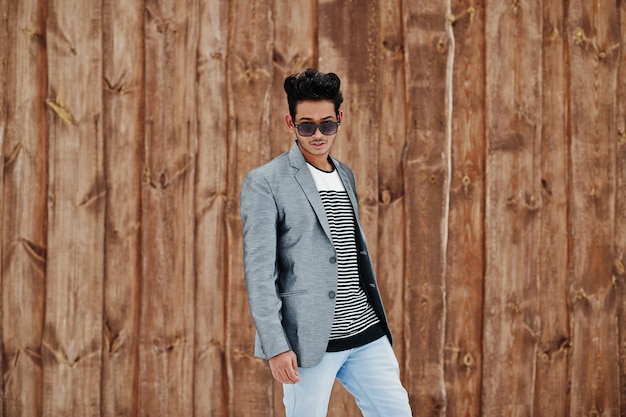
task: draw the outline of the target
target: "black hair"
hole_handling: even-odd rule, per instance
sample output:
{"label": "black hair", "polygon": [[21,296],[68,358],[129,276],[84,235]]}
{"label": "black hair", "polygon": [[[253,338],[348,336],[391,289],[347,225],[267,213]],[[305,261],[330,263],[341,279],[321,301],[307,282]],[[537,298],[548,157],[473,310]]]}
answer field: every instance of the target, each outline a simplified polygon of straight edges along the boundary
{"label": "black hair", "polygon": [[291,116],[295,121],[297,102],[310,100],[317,101],[326,100],[334,102],[336,115],[338,115],[340,106],[343,101],[343,96],[340,90],[340,78],[334,73],[322,73],[314,69],[309,68],[303,72],[291,75],[286,78],[284,84],[284,89],[287,95],[289,110]]}

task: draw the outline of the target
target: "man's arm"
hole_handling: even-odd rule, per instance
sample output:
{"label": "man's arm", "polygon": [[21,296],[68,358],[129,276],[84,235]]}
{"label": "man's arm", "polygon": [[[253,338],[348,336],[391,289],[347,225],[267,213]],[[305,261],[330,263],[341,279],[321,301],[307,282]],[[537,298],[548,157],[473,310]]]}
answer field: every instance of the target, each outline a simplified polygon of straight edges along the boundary
{"label": "man's arm", "polygon": [[257,171],[253,171],[246,176],[242,186],[240,206],[243,225],[244,265],[249,305],[261,343],[265,358],[269,359],[277,355],[291,350],[282,325],[281,318],[282,303],[276,286],[277,276],[276,264],[277,250],[277,208],[271,188],[264,177]]}

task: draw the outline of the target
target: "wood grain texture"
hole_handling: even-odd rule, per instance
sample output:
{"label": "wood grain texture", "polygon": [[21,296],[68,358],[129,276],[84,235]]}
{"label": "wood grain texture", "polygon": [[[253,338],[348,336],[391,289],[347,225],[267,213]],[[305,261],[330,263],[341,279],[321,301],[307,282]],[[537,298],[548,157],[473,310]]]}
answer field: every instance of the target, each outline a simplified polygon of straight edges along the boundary
{"label": "wood grain texture", "polygon": [[621,38],[622,38],[617,79],[616,101],[617,105],[616,120],[617,133],[616,148],[616,214],[614,231],[615,235],[614,276],[618,288],[617,299],[622,301],[617,306],[618,311],[619,347],[618,346],[620,367],[619,415],[626,415],[626,367],[626,231],[626,227],[622,226],[626,224],[626,42],[622,41],[626,38],[623,32],[626,27],[626,2],[621,1],[619,11],[620,20],[622,31]]}
{"label": "wood grain texture", "polygon": [[405,336],[407,355],[405,362],[407,387],[413,409],[425,416],[445,416],[446,390],[443,371],[445,307],[445,255],[447,234],[448,210],[447,189],[449,182],[449,148],[448,99],[446,86],[448,61],[453,50],[447,29],[447,2],[413,2],[405,1],[403,5],[405,36],[412,41],[407,44],[405,65],[406,93],[408,97],[406,135],[407,144],[404,157],[405,229],[406,248],[405,263],[407,280],[405,294]]}
{"label": "wood grain texture", "polygon": [[194,390],[194,413],[199,416],[206,415],[218,417],[228,415],[228,388],[226,374],[226,312],[227,237],[224,227],[226,217],[228,128],[227,107],[226,69],[228,14],[228,3],[220,0],[209,0],[200,3],[200,15],[197,73],[198,139],[194,205],[195,219],[195,242],[194,255],[196,271],[196,282],[194,299],[195,307]]}
{"label": "wood grain texture", "polygon": [[145,66],[150,69],[145,72],[145,130],[144,169],[142,181],[142,280],[140,301],[139,344],[139,394],[141,415],[192,415],[193,411],[195,266],[194,261],[194,188],[197,146],[196,66],[197,61],[198,2],[194,0],[183,1],[154,0],[145,2]]}
{"label": "wood grain texture", "polygon": [[456,2],[451,11],[454,18],[452,29],[456,47],[453,58],[452,87],[453,92],[451,145],[452,159],[450,186],[450,198],[446,278],[446,300],[445,373],[447,388],[447,416],[481,416],[482,348],[482,337],[483,325],[482,314],[484,301],[483,284],[485,245],[484,227],[485,209],[485,110],[482,105],[485,99],[485,41],[484,37],[486,10],[481,3],[473,1]]}
{"label": "wood grain texture", "polygon": [[[538,339],[540,331],[538,272],[539,252],[538,240],[540,231],[541,185],[539,158],[542,113],[541,108],[541,8],[536,4],[527,4],[518,8],[515,3],[501,3],[490,8],[486,21],[487,45],[486,119],[487,149],[486,213],[485,226],[486,235],[485,294],[485,318],[483,343],[483,383],[484,415],[526,416],[532,414]],[[516,368],[511,367],[511,363],[519,363]]]}
{"label": "wood grain texture", "polygon": [[4,81],[0,90],[0,147],[3,151],[3,169],[0,175],[2,230],[0,254],[2,307],[2,333],[4,365],[3,394],[5,415],[42,415],[42,379],[41,344],[43,329],[45,298],[46,240],[47,125],[45,108],[41,105],[46,95],[45,11],[40,1],[26,1],[19,4],[9,2],[2,5],[4,29],[0,37],[0,72]]}
{"label": "wood grain texture", "polygon": [[[6,138],[6,132],[8,121],[8,113],[7,109],[9,102],[7,90],[7,77],[0,78],[0,158],[0,162],[3,168],[0,172],[0,221],[4,222],[4,158],[5,150],[4,145]],[[9,40],[9,10],[7,0],[0,0],[0,73],[8,74]],[[4,273],[3,261],[4,247],[0,243],[0,287],[2,284]],[[0,378],[4,381],[8,373],[4,364],[4,361],[0,361]],[[5,393],[4,383],[0,385],[0,395],[4,403]],[[4,345],[4,334],[0,338],[0,349],[4,355],[5,350]],[[4,300],[2,300],[2,305],[0,309],[0,320],[4,319]],[[0,417],[4,417],[4,406],[0,408]],[[4,235],[2,235],[2,242],[5,241]],[[1,330],[4,331],[4,323]],[[28,393],[21,395],[29,395]],[[40,399],[35,401],[42,401]]]}
{"label": "wood grain texture", "polygon": [[617,4],[609,5],[598,2],[571,1],[568,5],[569,22],[567,29],[570,57],[570,92],[569,103],[571,114],[570,176],[571,180],[569,205],[571,246],[569,301],[572,307],[570,323],[572,341],[571,364],[571,388],[570,407],[571,413],[584,415],[615,416],[619,414],[619,368],[613,365],[620,360],[616,348],[619,334],[617,309],[620,292],[614,279],[615,251],[616,166],[615,139],[618,135],[615,117],[617,110],[615,103],[621,37]]}
{"label": "wood grain texture", "polygon": [[[539,289],[538,298],[540,310],[541,330],[538,346],[535,397],[533,401],[535,414],[539,416],[568,415],[568,382],[568,362],[571,342],[567,304],[568,282],[568,227],[567,206],[569,182],[567,153],[569,146],[567,132],[568,115],[567,92],[564,2],[543,2],[542,56],[542,124],[540,156],[541,166],[541,213],[539,239]],[[545,402],[543,398],[552,398]]]}
{"label": "wood grain texture", "polygon": [[144,164],[144,68],[145,50],[142,38],[144,30],[144,1],[122,3],[114,1],[106,1],[102,3],[103,13],[103,53],[106,58],[103,64],[103,123],[105,159],[104,164],[107,191],[106,198],[104,300],[102,370],[102,416],[136,416],[139,411],[139,365],[138,346],[139,318],[142,275],[141,244],[142,168]]}
{"label": "wood grain texture", "polygon": [[[236,417],[255,415],[273,415],[282,404],[275,404],[273,392],[273,381],[267,362],[253,356],[254,336],[254,327],[248,308],[242,257],[242,227],[239,212],[239,199],[242,179],[252,169],[271,159],[271,147],[269,135],[270,113],[270,99],[272,88],[272,62],[273,22],[271,18],[272,2],[266,0],[250,2],[239,0],[230,3],[230,17],[227,65],[228,127],[228,157],[226,219],[228,258],[227,305],[227,349],[228,405],[230,415]],[[237,387],[246,387],[245,395]]]}
{"label": "wood grain texture", "polygon": [[102,66],[101,9],[99,3],[92,1],[81,2],[79,7],[73,1],[57,0],[47,3],[48,10],[46,38],[48,70],[48,88],[46,101],[49,127],[48,146],[47,254],[45,300],[45,324],[42,344],[43,378],[43,416],[76,415],[99,415],[101,407],[100,385],[101,381],[103,303],[104,246],[106,187],[103,162],[104,156],[102,121]]}

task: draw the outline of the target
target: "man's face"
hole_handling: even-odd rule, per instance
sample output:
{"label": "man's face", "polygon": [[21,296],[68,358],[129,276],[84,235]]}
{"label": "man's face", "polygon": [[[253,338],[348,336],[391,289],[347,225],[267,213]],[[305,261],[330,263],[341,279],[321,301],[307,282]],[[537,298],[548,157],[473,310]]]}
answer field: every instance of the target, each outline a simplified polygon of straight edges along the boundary
{"label": "man's face", "polygon": [[342,112],[340,111],[338,117],[335,113],[335,109],[333,101],[303,101],[298,103],[296,109],[296,118],[294,121],[289,114],[285,117],[290,132],[296,135],[302,152],[306,160],[315,165],[314,161],[325,161],[335,141],[337,133],[327,136],[320,132],[319,127],[312,136],[305,137],[299,134],[298,129],[294,126],[308,123],[315,124],[321,124],[325,122],[341,122]]}

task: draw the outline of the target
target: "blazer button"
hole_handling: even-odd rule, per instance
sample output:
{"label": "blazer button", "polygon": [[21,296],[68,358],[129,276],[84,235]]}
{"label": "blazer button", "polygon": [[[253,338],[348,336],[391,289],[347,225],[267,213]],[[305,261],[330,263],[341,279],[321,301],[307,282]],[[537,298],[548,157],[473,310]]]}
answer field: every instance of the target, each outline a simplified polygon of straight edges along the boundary
{"label": "blazer button", "polygon": [[329,298],[335,298],[336,295],[334,291],[330,291],[328,294]]}
{"label": "blazer button", "polygon": [[336,263],[336,257],[332,257],[329,259],[330,263]]}

